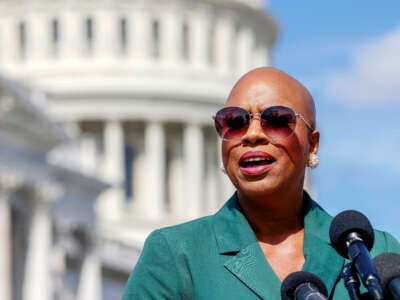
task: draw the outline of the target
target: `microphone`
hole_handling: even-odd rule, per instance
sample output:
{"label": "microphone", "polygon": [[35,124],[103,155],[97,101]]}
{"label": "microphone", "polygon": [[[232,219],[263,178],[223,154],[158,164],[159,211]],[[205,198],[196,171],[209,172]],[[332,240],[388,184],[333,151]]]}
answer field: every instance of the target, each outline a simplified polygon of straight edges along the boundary
{"label": "microphone", "polygon": [[386,294],[388,295],[392,295],[393,299],[400,300],[400,255],[395,253],[384,253],[377,256],[373,259],[376,269],[381,280],[382,285]]}
{"label": "microphone", "polygon": [[379,278],[373,263],[369,252],[373,246],[374,240],[374,231],[367,217],[357,211],[351,210],[340,212],[331,222],[329,233],[332,244],[339,254],[346,258],[348,258],[354,263],[363,283],[374,300],[383,300],[383,290],[380,284]]}
{"label": "microphone", "polygon": [[319,277],[309,272],[300,271],[289,274],[282,283],[281,288],[281,294],[282,300],[327,300],[328,293],[327,289],[325,285]]}
{"label": "microphone", "polygon": [[356,273],[354,268],[353,263],[347,263],[343,268],[341,273],[341,277],[344,281],[345,286],[347,290],[351,300],[360,300],[361,298],[359,289],[360,285],[360,284],[357,273]]}

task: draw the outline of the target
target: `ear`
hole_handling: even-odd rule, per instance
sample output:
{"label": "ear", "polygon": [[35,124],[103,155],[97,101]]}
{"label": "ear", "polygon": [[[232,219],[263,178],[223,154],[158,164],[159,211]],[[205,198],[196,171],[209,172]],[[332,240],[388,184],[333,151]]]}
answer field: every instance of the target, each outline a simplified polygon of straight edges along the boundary
{"label": "ear", "polygon": [[310,150],[310,154],[316,154],[318,152],[319,144],[320,134],[318,130],[314,130],[309,136]]}

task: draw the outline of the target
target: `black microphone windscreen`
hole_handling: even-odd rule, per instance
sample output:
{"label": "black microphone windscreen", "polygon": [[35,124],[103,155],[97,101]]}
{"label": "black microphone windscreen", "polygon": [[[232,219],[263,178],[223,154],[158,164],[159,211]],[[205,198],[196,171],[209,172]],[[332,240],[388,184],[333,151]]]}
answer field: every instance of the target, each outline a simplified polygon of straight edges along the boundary
{"label": "black microphone windscreen", "polygon": [[346,239],[347,235],[352,232],[356,232],[362,236],[365,245],[370,251],[374,243],[374,232],[372,227],[367,217],[361,213],[357,211],[353,210],[348,210],[340,213],[333,219],[330,228],[329,233],[331,242],[335,248],[343,257],[347,258],[348,248],[347,250]]}
{"label": "black microphone windscreen", "polygon": [[388,293],[387,286],[388,284],[393,278],[400,277],[400,254],[392,253],[384,253],[377,256],[372,260],[374,264],[379,277],[380,277],[381,283],[386,292]]}
{"label": "black microphone windscreen", "polygon": [[328,296],[328,292],[326,286],[320,278],[314,274],[308,272],[302,271],[297,271],[299,272],[294,272],[288,275],[282,283],[281,288],[281,294],[282,300],[293,300],[295,291],[298,286],[304,283],[310,283],[314,284],[323,295]]}

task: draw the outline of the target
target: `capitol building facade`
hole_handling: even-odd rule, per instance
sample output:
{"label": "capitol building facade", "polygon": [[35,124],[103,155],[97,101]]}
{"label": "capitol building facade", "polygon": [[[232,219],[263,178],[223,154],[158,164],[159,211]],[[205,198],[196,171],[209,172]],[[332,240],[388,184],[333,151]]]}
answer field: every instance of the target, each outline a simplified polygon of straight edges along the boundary
{"label": "capitol building facade", "polygon": [[138,258],[146,236],[155,229],[214,213],[232,195],[233,187],[220,169],[219,141],[214,131],[212,116],[223,104],[234,82],[243,74],[254,67],[270,65],[270,52],[278,33],[276,22],[266,11],[261,0],[0,0],[0,154],[0,229],[3,233],[0,251],[0,300],[50,299],[73,300],[120,299],[127,279]]}

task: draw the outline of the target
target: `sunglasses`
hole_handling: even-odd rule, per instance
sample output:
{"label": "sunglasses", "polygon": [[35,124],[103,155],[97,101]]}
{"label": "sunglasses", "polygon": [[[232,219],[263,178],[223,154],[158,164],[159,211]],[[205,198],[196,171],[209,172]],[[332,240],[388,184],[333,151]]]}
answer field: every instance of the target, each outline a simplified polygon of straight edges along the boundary
{"label": "sunglasses", "polygon": [[252,114],[240,107],[225,107],[218,111],[214,117],[216,131],[223,140],[231,141],[234,140],[239,140],[246,134],[252,118],[259,118],[261,127],[265,135],[273,142],[281,141],[291,137],[295,130],[297,117],[300,117],[311,131],[315,130],[305,119],[301,114],[297,113],[289,107],[281,106],[272,106],[259,113]]}

